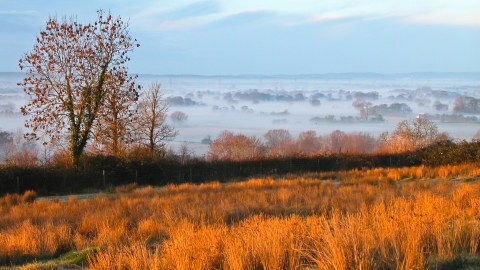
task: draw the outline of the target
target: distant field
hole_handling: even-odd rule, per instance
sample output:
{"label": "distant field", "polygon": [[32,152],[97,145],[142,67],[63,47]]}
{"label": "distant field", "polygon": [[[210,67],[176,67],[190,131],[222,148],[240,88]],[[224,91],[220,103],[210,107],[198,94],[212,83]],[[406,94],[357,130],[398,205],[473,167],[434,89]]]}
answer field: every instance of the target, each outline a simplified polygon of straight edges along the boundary
{"label": "distant field", "polygon": [[[319,135],[324,135],[336,130],[347,132],[360,131],[377,136],[386,131],[393,131],[398,122],[415,117],[418,113],[441,114],[462,113],[454,111],[456,96],[468,96],[479,98],[479,73],[416,73],[398,74],[347,73],[337,74],[286,76],[177,76],[140,74],[137,82],[146,89],[154,81],[161,82],[164,98],[181,97],[182,99],[189,98],[196,105],[185,105],[173,103],[168,113],[181,111],[188,115],[188,121],[176,127],[180,133],[169,145],[176,150],[186,141],[199,157],[208,153],[208,146],[200,141],[209,135],[214,139],[224,130],[261,138],[270,129],[286,129],[295,137],[302,132],[313,130]],[[412,110],[411,114],[396,116],[383,115],[385,122],[381,123],[368,122],[349,124],[339,122],[321,123],[310,123],[311,118],[332,115],[338,118],[342,116],[359,116],[358,111],[351,105],[357,98],[348,99],[346,93],[366,93],[375,91],[379,94],[378,99],[370,100],[374,105],[391,104],[396,102],[408,104]],[[15,108],[14,112],[19,113],[21,107],[27,103],[27,96],[17,84],[26,74],[22,72],[6,73],[0,71],[0,106],[13,103]],[[480,128],[479,123],[445,123],[438,121],[439,132],[448,132],[453,138],[470,140]],[[305,100],[248,100],[235,95],[253,92],[271,95],[289,95],[302,94]],[[0,130],[13,131],[23,127],[26,116],[4,116],[0,115]],[[320,98],[321,106],[312,106],[308,100],[315,94],[322,94],[326,97]],[[433,105],[437,100],[449,105],[448,110],[437,111]],[[436,97],[429,91],[443,91],[448,96]],[[280,116],[270,114],[274,112],[280,112],[288,110],[289,115]],[[233,96],[232,101],[225,96],[229,93]],[[224,110],[212,110],[214,106],[218,106]],[[249,110],[241,110],[245,105]]]}
{"label": "distant field", "polygon": [[30,269],[318,269],[471,269],[480,264],[480,170],[477,163],[455,166],[361,170],[254,178],[241,182],[170,185],[162,188],[127,186],[118,187],[116,193],[95,195],[90,198],[71,196],[66,200],[51,198],[34,200],[34,194],[28,193],[22,196],[9,195],[0,199],[0,266]]}

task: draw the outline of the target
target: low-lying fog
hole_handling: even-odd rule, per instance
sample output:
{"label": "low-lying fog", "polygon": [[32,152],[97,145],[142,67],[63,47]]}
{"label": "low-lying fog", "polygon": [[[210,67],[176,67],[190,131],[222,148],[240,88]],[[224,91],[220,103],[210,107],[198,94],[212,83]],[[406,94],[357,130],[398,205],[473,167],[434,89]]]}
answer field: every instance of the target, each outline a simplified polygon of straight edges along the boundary
{"label": "low-lying fog", "polygon": [[[459,96],[480,97],[480,73],[424,74],[413,73],[402,75],[353,74],[338,74],[311,76],[283,76],[269,77],[249,76],[227,77],[171,76],[140,75],[137,82],[146,89],[153,81],[161,82],[164,98],[171,101],[169,112],[180,111],[188,115],[188,120],[182,124],[175,124],[180,134],[169,144],[176,150],[182,142],[188,142],[198,156],[207,154],[208,146],[200,141],[210,135],[213,141],[222,130],[262,137],[269,129],[287,129],[295,138],[302,131],[313,130],[319,135],[327,134],[337,129],[346,132],[359,131],[368,132],[376,136],[385,131],[392,131],[400,120],[415,118],[419,113],[438,114],[454,114],[455,99]],[[27,97],[16,84],[22,80],[24,73],[0,73],[0,129],[4,131],[14,131],[23,126],[25,117],[20,114],[19,108],[27,102]],[[413,112],[406,114],[383,115],[384,122],[341,121],[341,117],[360,117],[359,112],[351,105],[359,98],[370,102],[374,105],[400,103],[406,103]],[[480,127],[480,122],[456,123],[436,120],[440,132],[448,132],[451,137],[470,140]],[[334,116],[328,121],[310,121],[315,117],[324,118],[329,115]],[[444,107],[435,106],[439,104]]]}

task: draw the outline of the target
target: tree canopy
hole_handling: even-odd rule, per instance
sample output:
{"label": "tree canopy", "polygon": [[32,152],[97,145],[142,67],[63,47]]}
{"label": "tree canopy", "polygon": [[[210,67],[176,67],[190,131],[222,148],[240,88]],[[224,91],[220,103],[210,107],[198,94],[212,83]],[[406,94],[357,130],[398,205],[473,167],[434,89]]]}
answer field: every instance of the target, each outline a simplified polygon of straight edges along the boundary
{"label": "tree canopy", "polygon": [[[60,20],[55,17],[50,17],[47,22],[45,30],[40,32],[32,51],[25,53],[19,62],[19,67],[27,72],[25,79],[19,84],[30,97],[29,103],[21,108],[22,114],[32,116],[24,125],[33,131],[25,135],[31,139],[44,139],[45,143],[57,141],[66,138],[69,143],[69,151],[73,164],[77,163],[94,131],[97,126],[110,120],[102,116],[108,115],[112,116],[112,106],[106,106],[106,100],[127,99],[136,100],[138,87],[135,82],[136,77],[129,76],[126,64],[130,59],[127,54],[140,45],[129,35],[128,24],[119,17],[115,18],[99,9],[97,19],[94,23],[84,24],[78,23],[74,17],[69,19],[65,17]],[[121,110],[125,109],[123,105]]]}

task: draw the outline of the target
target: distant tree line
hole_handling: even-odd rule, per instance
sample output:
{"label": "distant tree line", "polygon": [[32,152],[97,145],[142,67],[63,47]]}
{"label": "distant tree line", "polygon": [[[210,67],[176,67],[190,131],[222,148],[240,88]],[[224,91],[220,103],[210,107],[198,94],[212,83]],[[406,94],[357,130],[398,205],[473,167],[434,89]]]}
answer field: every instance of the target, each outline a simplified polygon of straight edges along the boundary
{"label": "distant tree line", "polygon": [[366,121],[364,117],[356,116],[341,116],[327,115],[323,117],[313,117],[309,119],[310,122],[315,124],[320,123],[363,123],[367,122],[376,123],[381,123],[385,121],[385,120],[381,114],[372,114]]}
{"label": "distant tree line", "polygon": [[389,105],[385,104],[376,105],[372,107],[372,110],[376,113],[380,114],[384,116],[406,116],[412,113],[412,109],[405,103],[393,103]]}
{"label": "distant tree line", "polygon": [[396,128],[392,133],[386,132],[377,137],[365,132],[355,132],[347,133],[337,130],[325,135],[318,135],[313,130],[301,132],[297,138],[293,138],[288,130],[282,129],[269,130],[262,138],[224,131],[211,143],[208,153],[208,160],[215,161],[227,161],[258,160],[269,158],[308,157],[341,153],[357,154],[388,153],[399,153],[407,151],[414,151],[434,143],[452,139],[445,133],[440,133],[435,123],[426,119],[411,119],[399,122]]}
{"label": "distant tree line", "polygon": [[165,101],[173,106],[189,106],[202,105],[204,104],[195,101],[190,98],[184,98],[180,96],[171,96],[165,98]]}
{"label": "distant tree line", "polygon": [[[74,193],[97,190],[103,190],[130,183],[135,182],[139,185],[150,185],[161,186],[169,184],[194,183],[200,183],[217,180],[223,182],[250,177],[254,175],[280,175],[290,173],[297,173],[335,171],[366,168],[415,166],[422,165],[429,166],[450,165],[480,161],[480,141],[468,141],[455,142],[448,140],[435,142],[417,150],[398,153],[353,154],[344,152],[313,155],[308,157],[299,156],[283,157],[266,157],[256,160],[249,159],[240,161],[224,160],[207,160],[200,158],[191,158],[183,159],[178,156],[153,157],[145,156],[141,158],[135,157],[121,157],[87,154],[82,157],[77,167],[66,167],[59,163],[53,163],[41,166],[0,166],[0,195],[17,192],[22,193],[26,190],[34,190],[40,195],[70,194]],[[282,155],[277,153],[271,155]]]}
{"label": "distant tree line", "polygon": [[465,116],[461,114],[424,114],[422,117],[426,119],[438,121],[448,123],[479,123],[480,119],[476,116]]}
{"label": "distant tree line", "polygon": [[457,113],[480,114],[480,105],[479,107],[480,100],[473,97],[463,96],[459,97],[455,99],[453,111]]}
{"label": "distant tree line", "polygon": [[406,116],[412,113],[411,108],[407,104],[403,103],[393,103],[389,105],[385,104],[375,105],[368,101],[356,100],[352,104],[355,109],[359,112],[360,116],[342,116],[336,117],[332,115],[328,115],[324,117],[314,117],[310,119],[310,122],[316,123],[327,122],[331,123],[334,122],[349,123],[370,122],[374,122],[381,123],[385,121],[383,116]]}
{"label": "distant tree line", "polygon": [[303,101],[307,100],[303,93],[299,92],[289,92],[283,91],[283,93],[265,93],[261,92],[256,89],[254,89],[244,92],[236,92],[234,93],[228,92],[224,95],[223,99],[229,101],[230,103],[236,101],[234,100],[239,100],[250,101],[254,103],[270,101]]}

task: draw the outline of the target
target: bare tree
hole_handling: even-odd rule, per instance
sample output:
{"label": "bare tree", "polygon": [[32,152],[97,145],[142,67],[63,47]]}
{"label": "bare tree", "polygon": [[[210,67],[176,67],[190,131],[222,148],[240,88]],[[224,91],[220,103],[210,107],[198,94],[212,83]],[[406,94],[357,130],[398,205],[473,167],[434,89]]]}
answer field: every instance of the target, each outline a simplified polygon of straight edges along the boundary
{"label": "bare tree", "polygon": [[330,147],[330,152],[333,153],[337,153],[341,152],[342,146],[343,145],[342,143],[345,133],[339,130],[334,130],[336,131],[333,131],[329,134],[327,136],[328,143]]}
{"label": "bare tree", "polygon": [[211,135],[208,134],[206,137],[201,140],[201,143],[204,144],[210,144],[214,141],[211,140]]}
{"label": "bare tree", "polygon": [[448,138],[448,134],[444,133],[439,133],[437,125],[429,119],[410,119],[408,120],[404,120],[398,123],[396,128],[391,135],[387,132],[382,133],[380,137],[382,148],[387,148],[391,152],[398,152],[411,151],[428,146],[430,144]]}
{"label": "bare tree", "polygon": [[208,159],[213,160],[228,160],[232,161],[253,160],[263,157],[263,151],[264,149],[260,139],[255,136],[251,136],[249,137],[242,134],[234,134],[226,130],[221,132],[218,138],[213,141],[209,146]]}
{"label": "bare tree", "polygon": [[40,32],[33,50],[25,54],[19,62],[20,69],[27,69],[27,77],[19,84],[30,97],[30,102],[21,108],[22,114],[32,116],[25,124],[26,128],[30,128],[34,131],[25,135],[29,138],[37,140],[44,137],[51,142],[61,140],[64,134],[68,135],[70,157],[73,163],[77,164],[101,116],[109,114],[109,108],[105,106],[106,97],[115,95],[115,89],[120,86],[134,96],[136,92],[135,78],[128,76],[126,62],[131,59],[126,54],[134,49],[134,45],[138,46],[129,34],[128,27],[128,22],[124,22],[120,17],[115,18],[99,9],[97,21],[92,24],[82,24],[77,22],[75,18],[58,20],[54,16],[48,19],[45,30]]}
{"label": "bare tree", "polygon": [[6,144],[11,143],[13,140],[13,136],[12,132],[5,131],[1,131],[1,128],[0,131],[0,146],[2,146]]}
{"label": "bare tree", "polygon": [[190,159],[194,156],[195,152],[193,148],[191,147],[191,143],[184,141],[179,147],[178,151],[178,155],[179,157],[181,162],[184,163],[189,159]]}
{"label": "bare tree", "polygon": [[140,100],[138,104],[135,120],[133,124],[137,142],[147,147],[151,156],[153,156],[155,152],[161,150],[167,142],[173,139],[178,135],[178,131],[177,131],[166,123],[166,119],[169,105],[162,99],[163,95],[160,90],[161,84],[157,82],[153,82],[149,88],[140,96]]}
{"label": "bare tree", "polygon": [[296,143],[297,146],[297,150],[304,156],[311,156],[316,152],[320,150],[320,141],[316,135],[316,132],[312,130],[308,130],[310,131],[301,132],[298,139]]}
{"label": "bare tree", "polygon": [[480,141],[480,129],[478,130],[477,131],[473,136],[472,140],[475,141]]}
{"label": "bare tree", "polygon": [[23,131],[22,128],[18,128],[16,132],[11,132],[11,141],[4,145],[4,160],[5,164],[9,165],[24,166],[33,166],[37,164],[38,158],[38,149],[36,144],[32,141],[26,140],[23,135]]}
{"label": "bare tree", "polygon": [[373,106],[371,102],[354,102],[354,108],[358,110],[361,116],[361,117],[365,119],[365,121],[368,121],[369,118],[374,112]]}
{"label": "bare tree", "polygon": [[13,143],[13,132],[3,131],[0,130],[0,158],[2,158],[3,160],[5,150],[9,151],[8,150],[7,148]]}
{"label": "bare tree", "polygon": [[263,136],[266,140],[267,152],[268,156],[273,157],[286,157],[291,150],[293,142],[292,136],[290,134],[288,130],[282,129],[277,129],[273,130],[270,130]]}
{"label": "bare tree", "polygon": [[112,91],[107,93],[105,97],[105,108],[104,112],[98,120],[98,124],[95,129],[94,136],[96,147],[101,147],[103,153],[111,154],[117,156],[124,148],[124,144],[130,142],[132,139],[132,132],[131,125],[134,115],[134,105],[138,99],[138,93],[135,91],[128,91],[120,81],[117,87],[112,89]]}
{"label": "bare tree", "polygon": [[376,149],[377,145],[377,139],[369,133],[363,132],[350,132],[352,133],[347,133],[342,136],[342,150],[346,152],[354,154],[359,153],[372,153]]}
{"label": "bare tree", "polygon": [[179,111],[176,111],[171,114],[170,114],[169,118],[175,123],[182,124],[188,119],[188,116],[183,112]]}

